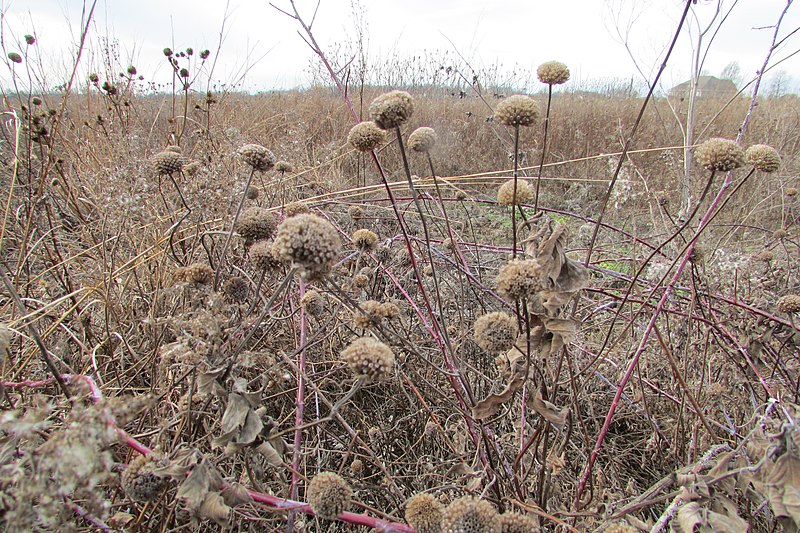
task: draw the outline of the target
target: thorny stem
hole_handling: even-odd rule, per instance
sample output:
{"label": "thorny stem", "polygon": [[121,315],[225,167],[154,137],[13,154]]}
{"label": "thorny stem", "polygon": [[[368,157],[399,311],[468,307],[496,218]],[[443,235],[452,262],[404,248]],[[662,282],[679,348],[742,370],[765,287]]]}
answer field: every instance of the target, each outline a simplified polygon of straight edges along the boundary
{"label": "thorny stem", "polygon": [[232,222],[222,249],[218,267],[215,273],[214,286],[214,290],[218,290],[220,277],[225,263],[225,256],[234,232],[235,227],[246,199],[251,182],[255,172],[255,168],[251,168],[251,171],[247,181]]}
{"label": "thorny stem", "polygon": [[546,157],[549,126],[549,121],[552,97],[552,84],[548,84],[548,96],[545,119],[544,122],[544,129],[542,147],[542,151],[537,176],[534,200],[534,214],[538,212],[539,198],[540,185],[543,167]]}

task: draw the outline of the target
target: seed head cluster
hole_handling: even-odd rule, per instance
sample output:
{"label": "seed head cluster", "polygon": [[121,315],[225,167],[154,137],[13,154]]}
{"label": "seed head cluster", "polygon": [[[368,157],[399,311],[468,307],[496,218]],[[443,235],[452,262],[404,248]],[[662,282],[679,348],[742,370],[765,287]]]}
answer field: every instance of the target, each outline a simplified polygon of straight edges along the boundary
{"label": "seed head cluster", "polygon": [[721,138],[712,138],[701,144],[695,151],[695,156],[698,164],[707,170],[727,172],[743,166],[745,162],[745,154],[741,147],[734,141]]}
{"label": "seed head cluster", "polygon": [[569,80],[570,76],[570,72],[567,66],[563,63],[556,61],[549,61],[541,64],[537,69],[537,78],[543,83],[553,85],[562,84]]}
{"label": "seed head cluster", "polygon": [[272,241],[266,240],[258,240],[250,247],[249,252],[251,260],[257,272],[267,271],[268,272],[278,268],[280,265],[280,261],[275,258],[272,251]]}
{"label": "seed head cluster", "polygon": [[780,167],[781,160],[779,155],[773,147],[763,144],[758,144],[750,146],[746,151],[745,155],[747,163],[760,171],[769,173],[774,172]]}
{"label": "seed head cluster", "polygon": [[179,172],[183,169],[184,164],[184,160],[180,153],[169,150],[165,150],[154,155],[151,159],[151,163],[154,170],[160,175],[167,175]]}
{"label": "seed head cluster", "polygon": [[378,236],[372,231],[368,229],[357,229],[351,237],[353,242],[359,250],[366,252],[374,250],[374,249],[378,242]]}
{"label": "seed head cluster", "polygon": [[387,378],[392,372],[395,362],[395,357],[390,347],[375,338],[369,337],[359,337],[341,352],[341,358],[348,366],[353,374],[358,377],[365,377],[371,381],[380,381]]}
{"label": "seed head cluster", "polygon": [[212,282],[214,277],[214,273],[210,266],[203,263],[193,263],[185,267],[179,267],[175,270],[174,277],[176,282],[192,283],[204,285]]}
{"label": "seed head cluster", "polygon": [[295,216],[301,214],[306,213],[310,213],[311,211],[307,204],[304,202],[299,201],[297,202],[292,202],[284,206],[284,213],[287,218]]}
{"label": "seed head cluster", "polygon": [[333,472],[321,472],[314,477],[310,482],[307,488],[307,499],[309,504],[318,517],[330,519],[334,519],[342,513],[350,508],[352,495],[352,490],[347,482],[340,476]]}
{"label": "seed head cluster", "polygon": [[495,110],[494,117],[502,124],[509,126],[530,126],[537,120],[539,112],[536,102],[528,96],[524,95],[513,95],[504,99],[500,102]]}
{"label": "seed head cluster", "polygon": [[294,168],[292,164],[286,161],[278,161],[275,165],[275,170],[282,173],[293,172]]}
{"label": "seed head cluster", "polygon": [[386,142],[386,133],[372,121],[364,121],[352,127],[348,135],[348,143],[353,146],[356,150],[363,152],[368,152],[376,149]]}
{"label": "seed head cluster", "polygon": [[263,146],[256,144],[245,144],[239,148],[238,153],[242,160],[255,171],[264,172],[268,171],[274,167],[276,162],[276,158],[273,152]]}
{"label": "seed head cluster", "polygon": [[525,298],[531,296],[540,290],[541,286],[538,280],[538,264],[532,260],[517,259],[510,261],[501,267],[495,281],[500,294],[511,300],[515,300]]}
{"label": "seed head cluster", "polygon": [[409,525],[418,533],[439,533],[442,515],[444,507],[440,501],[431,494],[423,493],[419,493],[411,497],[407,502],[404,516]]}
{"label": "seed head cluster", "polygon": [[413,100],[410,94],[404,91],[394,90],[379,96],[373,100],[369,107],[369,113],[372,120],[380,129],[387,130],[393,129],[402,125],[409,120],[414,111],[414,107]]}
{"label": "seed head cluster", "polygon": [[245,301],[249,291],[249,286],[245,278],[238,276],[234,276],[225,281],[222,288],[224,296],[229,302],[236,303],[242,303]]}
{"label": "seed head cluster", "polygon": [[155,501],[160,495],[169,483],[169,479],[154,474],[153,471],[157,465],[151,455],[141,455],[134,458],[121,474],[121,484],[125,492],[133,501],[143,503]]}
{"label": "seed head cluster", "polygon": [[308,290],[300,300],[300,304],[308,314],[314,317],[318,317],[322,315],[326,305],[324,296],[315,290]]}
{"label": "seed head cluster", "polygon": [[412,132],[408,139],[408,146],[412,151],[421,152],[430,152],[436,144],[438,139],[435,129],[428,127],[420,127]]}
{"label": "seed head cluster", "polygon": [[477,344],[482,348],[488,352],[494,354],[506,352],[513,347],[517,334],[517,324],[515,319],[506,313],[500,312],[490,312],[480,317],[475,321],[474,330],[474,337]]}
{"label": "seed head cluster", "polygon": [[365,329],[369,327],[373,324],[379,323],[381,320],[395,318],[399,315],[399,308],[394,304],[390,302],[382,303],[375,300],[367,300],[359,304],[359,309],[355,310],[353,317],[353,321],[355,326]]}
{"label": "seed head cluster", "polygon": [[779,311],[786,313],[795,313],[800,312],[800,295],[794,294],[789,294],[782,297],[778,302],[777,307]]}
{"label": "seed head cluster", "polygon": [[465,496],[455,500],[444,509],[441,522],[441,533],[501,533],[500,524],[496,510],[489,502],[469,496]]}
{"label": "seed head cluster", "polygon": [[538,526],[532,517],[514,512],[507,512],[500,515],[499,520],[501,533],[530,533],[538,530]]}
{"label": "seed head cluster", "polygon": [[323,277],[329,273],[341,249],[341,242],[335,228],[325,218],[312,214],[301,214],[284,220],[280,225],[272,247],[273,255],[278,259],[284,261],[290,261],[300,268],[301,276],[310,279],[317,279]]}
{"label": "seed head cluster", "polygon": [[271,238],[275,233],[278,226],[278,221],[275,215],[265,208],[259,207],[250,207],[242,213],[236,224],[235,229],[245,240],[248,245],[256,241]]}
{"label": "seed head cluster", "polygon": [[530,202],[534,194],[532,187],[526,181],[519,179],[516,180],[516,199],[514,195],[515,180],[513,178],[503,183],[498,189],[497,200],[500,205],[521,205]]}

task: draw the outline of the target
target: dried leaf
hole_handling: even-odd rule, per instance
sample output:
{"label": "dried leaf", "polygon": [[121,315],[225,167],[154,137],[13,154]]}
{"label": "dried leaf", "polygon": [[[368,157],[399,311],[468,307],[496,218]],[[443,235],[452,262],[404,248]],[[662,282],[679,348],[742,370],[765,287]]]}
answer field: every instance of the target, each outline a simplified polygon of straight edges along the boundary
{"label": "dried leaf", "polygon": [[118,511],[106,521],[109,527],[122,530],[135,519],[135,516],[129,513]]}
{"label": "dried leaf", "polygon": [[176,497],[184,502],[185,507],[193,512],[200,508],[209,492],[219,489],[222,484],[222,479],[214,467],[209,463],[207,459],[203,458],[192,470],[188,477],[181,484],[177,492]]}
{"label": "dried leaf", "polygon": [[222,496],[226,505],[233,507],[246,503],[251,502],[252,498],[245,486],[238,483],[232,483],[224,489],[221,493]]}
{"label": "dried leaf", "polygon": [[701,507],[699,503],[695,502],[690,502],[680,507],[677,514],[678,524],[682,533],[694,533],[695,526],[703,523],[703,519],[701,515]]}
{"label": "dried leaf", "polygon": [[796,527],[800,527],[800,459],[789,451],[778,458],[766,474],[765,482],[766,490],[766,495],[776,517],[791,519]]}
{"label": "dried leaf", "polygon": [[502,392],[492,394],[477,403],[473,408],[473,417],[480,420],[487,418],[495,414],[503,404],[511,399],[516,392],[521,387],[524,380],[518,378],[511,381]]}
{"label": "dried leaf", "polygon": [[539,390],[537,389],[528,402],[528,405],[535,411],[560,430],[564,427],[569,410],[567,407],[559,410],[555,405],[548,401],[543,399]]}
{"label": "dried leaf", "polygon": [[276,468],[282,466],[283,464],[282,456],[278,452],[272,445],[271,443],[265,441],[258,445],[255,449],[258,453],[262,455],[267,462],[269,464]]}
{"label": "dried leaf", "polygon": [[205,497],[199,508],[196,512],[197,517],[209,519],[223,527],[227,525],[230,519],[231,513],[231,508],[227,506],[222,496],[216,492],[208,492]]}
{"label": "dried leaf", "polygon": [[216,380],[225,374],[226,368],[223,367],[218,369],[203,373],[198,376],[198,391],[202,394],[209,394],[221,397],[224,395],[225,391],[221,384]]}
{"label": "dried leaf", "polygon": [[567,344],[574,340],[578,330],[579,322],[569,319],[547,318],[543,318],[543,323],[546,330],[554,335],[559,336],[562,343]]}

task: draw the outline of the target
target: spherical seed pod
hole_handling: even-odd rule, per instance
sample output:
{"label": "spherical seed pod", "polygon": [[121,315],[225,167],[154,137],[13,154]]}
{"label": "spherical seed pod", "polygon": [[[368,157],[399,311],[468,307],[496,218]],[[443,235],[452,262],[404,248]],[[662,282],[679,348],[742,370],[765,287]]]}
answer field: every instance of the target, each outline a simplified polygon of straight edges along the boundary
{"label": "spherical seed pod", "polygon": [[788,237],[788,233],[785,229],[779,228],[774,231],[772,235],[772,238],[776,240],[784,239],[784,238]]}
{"label": "spherical seed pod", "polygon": [[299,215],[305,213],[310,213],[311,211],[307,204],[304,202],[297,201],[299,202],[292,202],[284,206],[284,213],[287,218]]}
{"label": "spherical seed pod", "polygon": [[500,294],[509,299],[514,300],[525,298],[531,296],[537,292],[542,288],[538,281],[538,263],[533,260],[511,260],[500,269],[495,281]]}
{"label": "spherical seed pod", "polygon": [[441,528],[441,533],[500,533],[500,524],[496,510],[489,502],[469,496],[465,496],[455,500],[446,507],[442,513]]}
{"label": "spherical seed pod", "polygon": [[745,155],[747,163],[760,171],[769,173],[774,172],[780,167],[781,160],[776,150],[771,146],[763,144],[758,144],[750,146],[746,151]]}
{"label": "spherical seed pod", "polygon": [[359,221],[364,215],[363,209],[357,205],[353,205],[348,208],[348,215],[355,221]]}
{"label": "spherical seed pod", "polygon": [[317,279],[323,277],[329,273],[341,249],[341,242],[335,228],[325,219],[313,214],[300,214],[283,221],[279,227],[273,246],[273,255],[278,259],[284,261],[291,261],[300,268],[300,275],[308,279]]}
{"label": "spherical seed pod", "polygon": [[26,34],[24,37],[25,41],[27,45],[31,45],[35,44],[36,40],[34,36],[29,34]]}
{"label": "spherical seed pod", "polygon": [[508,126],[530,126],[537,120],[539,112],[537,104],[531,97],[524,95],[513,95],[503,99],[495,110],[494,117],[501,123]]}
{"label": "spherical seed pod", "polygon": [[210,266],[203,263],[193,263],[185,267],[181,267],[177,268],[174,274],[175,281],[181,282],[199,284],[209,284],[213,281],[214,273]]}
{"label": "spherical seed pod", "polygon": [[367,300],[359,304],[360,309],[356,309],[353,314],[353,322],[355,326],[363,329],[367,329],[373,324],[379,323],[383,316],[382,304],[380,302],[373,300]]}
{"label": "spherical seed pod", "polygon": [[378,236],[372,231],[368,229],[357,229],[352,235],[352,241],[361,252],[369,252],[374,250],[378,242]]}
{"label": "spherical seed pod", "polygon": [[712,138],[701,144],[695,151],[695,157],[699,165],[707,170],[727,172],[743,166],[745,162],[745,154],[741,147],[734,141],[721,138]]}
{"label": "spherical seed pod", "polygon": [[284,161],[278,161],[275,165],[275,170],[278,172],[286,173],[287,172],[291,172],[295,169],[291,163]]}
{"label": "spherical seed pod", "polygon": [[239,148],[238,153],[244,162],[256,171],[264,172],[268,171],[274,167],[276,162],[275,156],[273,152],[263,146],[256,144],[246,144]]}
{"label": "spherical seed pod", "polygon": [[405,514],[405,518],[409,525],[418,533],[439,533],[441,520],[444,506],[437,498],[430,494],[424,493],[419,493],[411,497],[406,504]]}
{"label": "spherical seed pod", "polygon": [[380,128],[384,130],[392,129],[400,126],[409,120],[413,113],[414,109],[413,99],[410,94],[404,91],[394,90],[379,96],[373,100],[369,107],[369,114],[375,124]]}
{"label": "spherical seed pod", "polygon": [[500,529],[501,533],[529,533],[539,530],[538,526],[536,522],[532,517],[515,512],[507,512],[500,515],[499,519],[500,523]]}
{"label": "spherical seed pod", "polygon": [[260,189],[256,187],[251,186],[247,188],[246,194],[246,198],[250,200],[255,200],[259,198],[260,194]]}
{"label": "spherical seed pod", "polygon": [[430,152],[436,144],[438,138],[434,129],[429,127],[420,127],[412,132],[408,139],[408,145],[411,150],[418,152]]}
{"label": "spherical seed pod", "polygon": [[141,455],[133,459],[121,474],[121,484],[126,494],[134,501],[142,503],[151,502],[155,501],[169,484],[169,479],[155,475],[153,472],[157,465],[154,459],[154,454],[148,455]]}
{"label": "spherical seed pod", "polygon": [[553,85],[562,84],[569,80],[570,76],[570,72],[567,66],[563,63],[556,61],[549,61],[541,64],[537,69],[537,78],[543,83]]}
{"label": "spherical seed pod", "polygon": [[768,263],[774,260],[774,253],[769,250],[763,250],[754,257],[757,261]]}
{"label": "spherical seed pod", "polygon": [[314,317],[318,317],[321,316],[325,309],[326,304],[325,299],[317,290],[308,290],[300,300],[300,304],[308,314]]}
{"label": "spherical seed pod", "polygon": [[503,183],[498,189],[497,200],[500,205],[521,205],[530,202],[534,194],[532,187],[525,180],[519,179],[516,180],[516,202],[514,195],[514,184],[515,180],[513,178]]}
{"label": "spherical seed pod", "polygon": [[348,135],[348,143],[357,150],[363,152],[368,152],[376,149],[387,141],[386,133],[381,129],[372,121],[364,121],[352,127]]}
{"label": "spherical seed pod", "polygon": [[168,175],[181,171],[184,165],[184,160],[180,153],[176,153],[172,151],[166,150],[154,155],[151,159],[151,164],[154,170],[160,175]]}
{"label": "spherical seed pod", "polygon": [[242,236],[245,240],[247,245],[258,240],[263,240],[271,238],[276,232],[278,225],[277,217],[266,208],[258,207],[251,207],[244,211],[240,216],[234,228],[238,234]]}
{"label": "spherical seed pod", "polygon": [[351,507],[352,490],[347,482],[340,476],[333,472],[321,472],[312,479],[307,488],[307,498],[308,502],[315,514],[321,518],[334,519],[339,516],[342,512],[346,511]]}
{"label": "spherical seed pod", "polygon": [[795,313],[800,312],[800,295],[794,294],[784,295],[778,302],[777,307],[779,311],[786,313]]}
{"label": "spherical seed pod", "polygon": [[366,287],[369,283],[369,277],[362,274],[357,274],[353,279],[353,286],[357,288],[362,288]]}
{"label": "spherical seed pod", "polygon": [[364,464],[362,460],[360,459],[355,459],[351,462],[350,467],[350,469],[352,473],[358,475],[364,472]]}
{"label": "spherical seed pod", "polygon": [[517,324],[515,319],[509,315],[503,312],[491,312],[481,316],[475,321],[474,328],[474,337],[477,344],[486,351],[492,354],[497,354],[506,352],[512,348],[517,337]]}
{"label": "spherical seed pod", "polygon": [[266,240],[259,240],[250,246],[249,253],[251,260],[257,272],[267,271],[268,272],[278,268],[280,265],[280,261],[273,256],[272,248],[273,244],[272,241]]}
{"label": "spherical seed pod", "polygon": [[359,337],[341,352],[341,358],[348,366],[353,374],[358,377],[364,377],[371,381],[380,381],[388,378],[394,368],[395,357],[390,347],[374,338],[370,337]]}
{"label": "spherical seed pod", "polygon": [[238,304],[245,302],[246,299],[249,292],[249,285],[244,277],[234,276],[225,281],[223,285],[222,290],[224,297],[230,302]]}
{"label": "spherical seed pod", "polygon": [[392,319],[396,318],[400,316],[400,308],[395,304],[391,302],[383,302],[380,307],[379,313],[383,318]]}

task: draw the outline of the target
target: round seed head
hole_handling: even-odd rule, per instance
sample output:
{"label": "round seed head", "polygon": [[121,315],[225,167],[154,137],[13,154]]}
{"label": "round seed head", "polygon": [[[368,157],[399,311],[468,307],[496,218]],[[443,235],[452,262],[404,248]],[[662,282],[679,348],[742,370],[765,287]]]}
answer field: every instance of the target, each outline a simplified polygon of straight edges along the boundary
{"label": "round seed head", "polygon": [[786,196],[791,197],[793,197],[797,195],[798,191],[798,189],[793,187],[788,187],[785,191]]}
{"label": "round seed head", "polygon": [[474,337],[477,344],[482,348],[488,352],[494,354],[506,352],[512,348],[517,336],[517,324],[513,317],[503,312],[490,312],[478,318],[475,323],[474,328]]}
{"label": "round seed head", "polygon": [[353,233],[352,237],[353,243],[363,252],[373,251],[378,241],[378,236],[372,231],[368,229],[358,229]]}
{"label": "round seed head", "polygon": [[239,276],[235,276],[228,279],[223,285],[223,294],[227,300],[233,303],[242,303],[245,301],[249,291],[249,286],[245,278]]}
{"label": "round seed head", "polygon": [[185,164],[183,168],[184,173],[188,176],[192,176],[196,175],[201,168],[201,163],[198,161],[192,161]]}
{"label": "round seed head", "polygon": [[29,34],[26,34],[24,37],[26,44],[31,45],[35,44],[36,40],[34,36]]}
{"label": "round seed head", "polygon": [[411,150],[418,152],[430,152],[437,142],[437,135],[434,129],[429,127],[420,127],[413,131],[409,137],[408,141],[408,145]]}
{"label": "round seed head", "polygon": [[357,205],[353,205],[348,208],[348,215],[355,221],[360,220],[364,215],[363,209]]}
{"label": "round seed head", "polygon": [[11,52],[6,56],[14,63],[18,63],[16,64],[22,63],[22,59],[21,55],[15,52]]}
{"label": "round seed head", "polygon": [[314,317],[318,317],[322,315],[326,304],[325,299],[317,290],[308,290],[300,300],[300,304],[308,314]]}
{"label": "round seed head", "polygon": [[775,149],[769,145],[757,144],[749,147],[745,153],[747,163],[751,165],[758,170],[769,173],[776,171],[779,167],[781,162],[780,157]]}
{"label": "round seed head", "polygon": [[246,198],[252,200],[256,200],[260,195],[260,190],[256,187],[251,186],[247,188],[246,194]]}
{"label": "round seed head", "polygon": [[613,522],[609,524],[603,529],[603,533],[636,533],[640,530],[624,522]]}
{"label": "round seed head", "polygon": [[444,507],[440,501],[432,495],[425,493],[420,493],[413,496],[407,501],[405,512],[405,518],[409,525],[418,533],[439,533],[442,514]]}
{"label": "round seed head", "polygon": [[246,144],[239,148],[238,153],[242,160],[254,170],[262,172],[268,171],[275,166],[276,159],[273,152],[263,146],[256,144]]}
{"label": "round seed head", "polygon": [[400,316],[400,308],[394,303],[390,302],[386,302],[381,304],[380,315],[385,318],[390,319],[396,318]]}
{"label": "round seed head", "polygon": [[500,525],[497,512],[489,502],[469,496],[466,496],[455,500],[443,510],[441,524],[441,533],[500,533]]}
{"label": "round seed head", "polygon": [[794,294],[790,294],[782,297],[778,302],[777,307],[779,311],[786,313],[795,313],[800,312],[800,295]]}
{"label": "round seed head", "polygon": [[245,239],[246,245],[259,240],[263,240],[271,238],[275,233],[278,226],[278,221],[275,215],[265,208],[259,207],[251,207],[244,211],[240,216],[235,226],[236,232]]}
{"label": "round seed head", "polygon": [[389,376],[395,364],[395,357],[390,347],[374,338],[370,337],[362,337],[357,339],[341,352],[341,358],[348,366],[353,374],[358,377],[364,377],[372,381],[381,381]]}
{"label": "round seed head", "polygon": [[369,282],[369,277],[365,275],[361,274],[357,274],[353,279],[353,286],[359,288],[363,288],[367,286]]}
{"label": "round seed head", "polygon": [[141,455],[133,459],[121,474],[121,484],[126,494],[134,501],[142,503],[155,501],[160,495],[169,483],[169,479],[158,476],[153,472],[158,465],[153,458],[153,454],[148,455]]}
{"label": "round seed head", "polygon": [[400,126],[409,120],[413,113],[414,109],[413,99],[410,94],[404,91],[394,90],[377,97],[369,106],[369,114],[375,124],[381,129],[386,130],[392,129]]}
{"label": "round seed head", "polygon": [[456,193],[456,199],[460,201],[462,201],[466,200],[468,196],[466,192],[462,190],[458,190]]}
{"label": "round seed head", "polygon": [[340,476],[333,472],[322,472],[314,477],[309,484],[307,488],[307,498],[308,502],[315,514],[322,518],[334,519],[342,513],[350,508],[352,495],[352,490],[346,481]]}
{"label": "round seed head", "polygon": [[514,512],[507,512],[500,515],[499,519],[500,523],[500,529],[501,533],[530,533],[538,530],[538,526],[532,517]]}
{"label": "round seed head", "polygon": [[562,84],[569,80],[570,76],[570,72],[567,66],[563,63],[556,61],[549,61],[541,64],[537,69],[537,78],[543,83],[553,85]]}
{"label": "round seed head", "polygon": [[538,107],[535,101],[527,95],[513,95],[504,99],[500,102],[495,110],[494,117],[501,123],[508,126],[529,126],[533,124],[538,117]]}
{"label": "round seed head", "polygon": [[185,267],[180,267],[176,269],[174,276],[176,281],[181,282],[199,284],[209,284],[213,281],[214,273],[210,266],[203,263],[193,263]]}
{"label": "round seed head", "polygon": [[712,138],[701,144],[695,151],[695,156],[699,165],[707,170],[727,172],[740,167],[745,163],[745,154],[741,147],[734,141],[721,138]]}
{"label": "round seed head", "polygon": [[307,213],[311,212],[308,206],[305,202],[301,202],[292,202],[284,206],[284,213],[287,218],[295,216],[300,214]]}
{"label": "round seed head", "polygon": [[151,159],[152,168],[160,175],[168,175],[181,171],[184,165],[184,161],[180,153],[177,153],[169,150],[165,150],[154,155]]}
{"label": "round seed head", "polygon": [[774,254],[772,251],[768,250],[763,250],[755,256],[756,260],[767,263],[771,262],[774,258]]}
{"label": "round seed head", "polygon": [[777,229],[773,232],[772,238],[777,240],[786,238],[788,236],[788,232],[785,230],[781,228]]}
{"label": "round seed head", "polygon": [[533,198],[534,192],[532,188],[526,181],[519,179],[516,180],[516,200],[514,194],[515,181],[513,178],[503,183],[498,189],[497,200],[500,205],[521,205],[529,202]]}
{"label": "round seed head", "polygon": [[258,240],[250,247],[249,252],[251,260],[257,272],[266,271],[270,271],[276,269],[280,266],[280,261],[273,256],[272,249],[273,243],[268,240]]}
{"label": "round seed head", "polygon": [[278,172],[286,173],[287,172],[292,172],[294,169],[292,164],[288,162],[284,161],[278,161],[275,165],[275,170]]}
{"label": "round seed head", "polygon": [[531,296],[540,290],[541,286],[538,281],[538,263],[533,260],[511,260],[500,269],[495,281],[500,294],[511,300],[516,300]]}
{"label": "round seed head", "polygon": [[301,269],[301,276],[311,279],[323,277],[329,273],[341,248],[341,242],[335,228],[325,219],[313,214],[300,214],[283,221],[279,227],[273,246],[273,255],[278,259],[284,261],[291,261]]}
{"label": "round seed head", "polygon": [[348,143],[360,152],[368,152],[376,149],[386,142],[386,133],[381,129],[372,121],[364,121],[352,127],[348,135]]}
{"label": "round seed head", "polygon": [[382,305],[380,302],[373,300],[367,300],[359,304],[360,309],[355,309],[353,316],[353,322],[355,326],[363,329],[367,329],[373,324],[377,324],[383,317],[383,310]]}
{"label": "round seed head", "polygon": [[362,460],[360,459],[355,459],[350,463],[350,468],[351,472],[357,475],[362,473],[364,469],[364,464]]}

